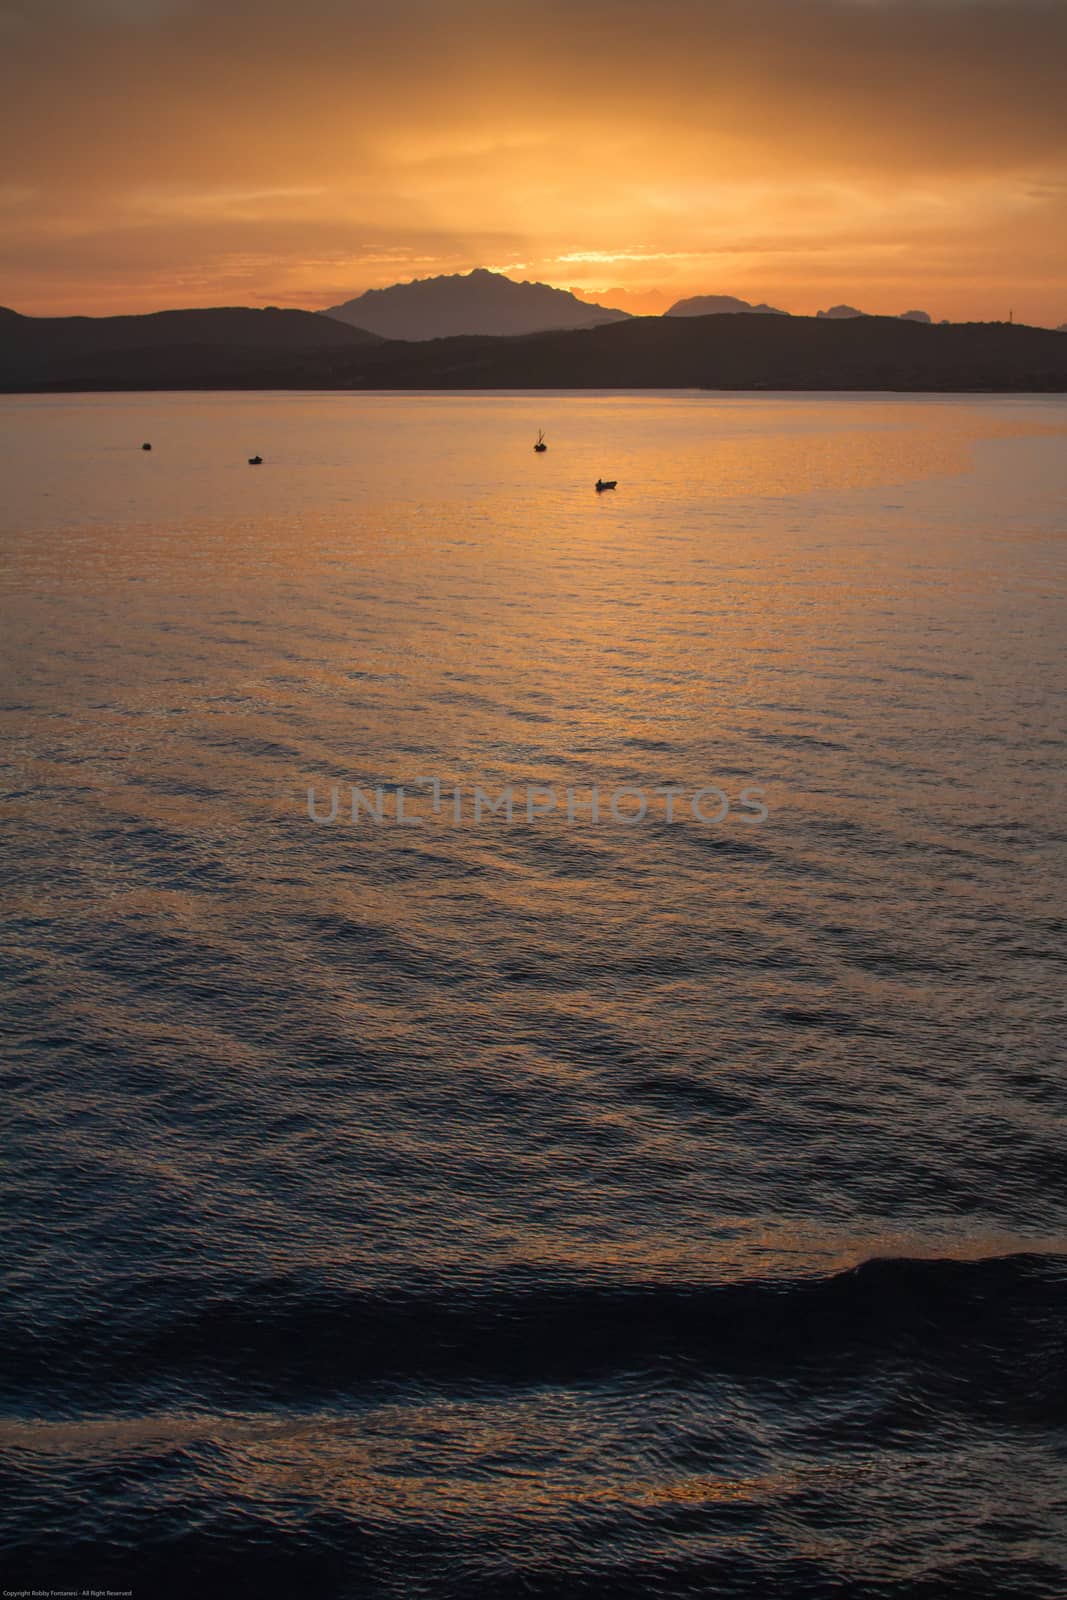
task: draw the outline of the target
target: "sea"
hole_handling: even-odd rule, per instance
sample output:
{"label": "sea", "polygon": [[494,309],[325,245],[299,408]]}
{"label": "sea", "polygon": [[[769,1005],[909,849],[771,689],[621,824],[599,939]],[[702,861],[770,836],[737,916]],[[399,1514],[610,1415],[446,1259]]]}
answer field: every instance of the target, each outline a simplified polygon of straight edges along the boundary
{"label": "sea", "polygon": [[0,399],[3,1106],[0,1499],[2,1593],[309,1600],[991,1600],[1067,1595],[1066,763],[1067,397],[531,392],[482,394],[224,393],[9,396]]}

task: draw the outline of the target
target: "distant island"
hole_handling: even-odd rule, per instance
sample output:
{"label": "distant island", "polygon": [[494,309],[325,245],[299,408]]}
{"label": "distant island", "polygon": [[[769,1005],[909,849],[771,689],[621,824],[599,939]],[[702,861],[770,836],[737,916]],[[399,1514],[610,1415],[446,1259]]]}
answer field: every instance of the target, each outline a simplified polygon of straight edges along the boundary
{"label": "distant island", "polygon": [[916,392],[1067,392],[1067,342],[1061,331],[1001,323],[936,325],[910,317],[801,317],[762,312],[622,318],[597,326],[507,337],[472,335],[414,341],[395,341],[316,312],[222,308],[114,318],[30,318],[0,309],[0,390],[7,392],[196,389],[466,390],[479,389],[602,389],[851,390]]}
{"label": "distant island", "polygon": [[670,307],[663,315],[672,317],[683,316],[687,317],[720,314],[767,314],[785,317],[790,314],[766,304],[753,304],[733,296],[723,295],[705,295],[680,300]]}
{"label": "distant island", "polygon": [[[866,317],[867,313],[846,304],[840,304],[823,311],[816,312],[817,319],[845,320]],[[900,314],[900,320],[912,321],[931,325],[933,319],[927,311],[913,309]]]}
{"label": "distant island", "polygon": [[467,274],[445,275],[371,290],[340,305],[329,308],[322,315],[393,340],[415,342],[460,335],[513,336],[563,329],[586,328],[629,319],[629,313],[582,301],[568,291],[540,283],[517,282],[501,274],[480,267]]}

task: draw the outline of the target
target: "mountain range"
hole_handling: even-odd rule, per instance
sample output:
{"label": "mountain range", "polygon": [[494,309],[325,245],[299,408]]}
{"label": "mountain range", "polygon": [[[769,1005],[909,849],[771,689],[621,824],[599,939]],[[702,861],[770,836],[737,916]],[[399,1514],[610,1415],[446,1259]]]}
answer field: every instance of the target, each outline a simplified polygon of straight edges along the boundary
{"label": "mountain range", "polygon": [[222,308],[117,318],[30,318],[0,309],[0,390],[7,392],[190,389],[602,389],[683,388],[762,390],[1014,391],[1067,392],[1067,340],[1057,331],[1001,323],[938,325],[885,317],[823,318],[729,313],[625,318],[594,327],[506,337],[469,335],[424,341],[390,341],[314,312]]}
{"label": "mountain range", "polygon": [[[466,274],[444,275],[372,290],[324,311],[322,315],[387,339],[414,342],[465,335],[514,336],[553,331],[588,328],[631,319],[630,313],[581,300],[571,292],[540,283],[515,281],[502,274],[481,268]],[[702,295],[679,300],[662,314],[668,317],[695,317],[724,314],[789,316],[786,311],[765,303],[754,304],[732,295]],[[858,319],[866,314],[844,303],[816,313],[820,320]],[[914,309],[901,314],[904,321],[931,322],[928,313]]]}

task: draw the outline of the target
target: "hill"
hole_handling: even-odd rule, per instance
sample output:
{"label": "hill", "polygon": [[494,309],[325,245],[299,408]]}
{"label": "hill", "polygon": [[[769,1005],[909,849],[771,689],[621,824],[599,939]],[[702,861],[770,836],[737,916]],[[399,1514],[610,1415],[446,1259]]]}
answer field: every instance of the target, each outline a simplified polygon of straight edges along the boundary
{"label": "hill", "polygon": [[298,310],[221,308],[168,311],[141,316],[33,318],[0,307],[0,388],[9,390],[57,387],[70,389],[262,386],[292,386],[303,368],[319,382],[332,362],[379,341],[371,334]]}
{"label": "hill", "polygon": [[561,329],[586,328],[628,319],[629,314],[581,301],[570,292],[539,283],[514,281],[501,274],[480,268],[465,275],[445,275],[375,290],[322,312],[323,317],[351,323],[389,339],[415,342],[460,335],[514,336]]}
{"label": "hill", "polygon": [[[595,328],[507,338],[466,336],[425,342],[375,341],[315,314],[275,313],[288,319],[304,317],[325,332],[318,346],[308,344],[306,322],[287,322],[284,341],[264,337],[260,345],[249,344],[256,321],[271,314],[248,311],[230,326],[247,342],[208,344],[99,345],[94,352],[78,346],[87,319],[63,319],[74,345],[62,349],[58,323],[50,324],[50,352],[30,357],[13,349],[34,319],[0,317],[0,390],[39,390],[208,388],[439,389],[597,389],[876,390],[915,392],[1067,392],[1067,341],[1056,331],[1002,323],[931,325],[895,318],[816,319],[768,314],[636,318]],[[168,313],[170,317],[234,315],[230,313]],[[154,318],[117,320],[154,326]],[[171,337],[185,324],[171,324]],[[104,338],[97,323],[92,337]]]}
{"label": "hill", "polygon": [[640,318],[595,329],[517,339],[449,339],[422,345],[386,344],[360,354],[353,363],[349,381],[353,387],[466,389],[471,388],[628,389],[685,387],[712,389],[1067,392],[1067,341],[1051,330],[996,324],[927,325],[895,318],[826,319],[727,314],[701,318]]}

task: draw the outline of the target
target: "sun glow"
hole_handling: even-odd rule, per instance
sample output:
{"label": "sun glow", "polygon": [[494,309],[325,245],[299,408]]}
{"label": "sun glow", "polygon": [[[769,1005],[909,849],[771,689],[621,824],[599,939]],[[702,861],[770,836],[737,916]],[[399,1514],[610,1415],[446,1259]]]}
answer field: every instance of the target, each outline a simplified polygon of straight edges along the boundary
{"label": "sun glow", "polygon": [[[908,0],[908,28],[893,14],[906,0],[863,8],[836,0],[755,0],[741,8],[668,0],[655,25],[624,0],[545,1],[536,16],[464,0],[387,15],[326,0],[209,6],[206,0],[86,8],[72,0],[52,0],[49,8],[6,10],[0,126],[20,165],[0,188],[0,303],[41,314],[233,301],[323,306],[393,282],[487,266],[638,310],[661,310],[679,297],[723,292],[805,313],[843,300],[883,313],[924,306],[936,317],[1001,316],[1009,303],[1023,319],[1061,324],[1067,316],[1067,144],[1056,65],[1067,48],[1067,12],[1032,0],[961,0],[951,8]],[[909,83],[907,116],[901,114],[899,83]]]}

